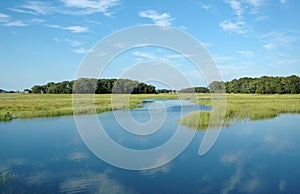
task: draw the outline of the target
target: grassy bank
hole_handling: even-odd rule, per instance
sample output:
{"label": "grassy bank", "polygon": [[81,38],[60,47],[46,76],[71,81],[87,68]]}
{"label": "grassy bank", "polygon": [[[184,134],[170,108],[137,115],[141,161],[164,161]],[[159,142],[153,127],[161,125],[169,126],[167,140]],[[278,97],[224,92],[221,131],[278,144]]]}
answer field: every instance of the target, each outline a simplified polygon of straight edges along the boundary
{"label": "grassy bank", "polygon": [[[238,120],[244,120],[248,119],[253,120],[273,118],[282,113],[300,113],[300,95],[265,95],[243,94],[227,94],[225,120],[224,124],[228,125]],[[68,115],[73,115],[72,95],[64,94],[31,94],[27,95],[23,94],[0,94],[0,121],[8,121],[17,118],[53,117]],[[120,95],[114,103],[114,109],[129,109],[141,107],[142,103],[142,99],[149,98],[174,99],[191,97],[191,95],[185,94],[178,96],[175,94],[146,94],[144,95],[140,94],[138,95],[130,95],[129,103],[123,99],[124,95]],[[199,111],[188,114],[185,118],[180,120],[180,124],[193,128],[202,129],[206,129],[209,125],[211,114],[209,111]],[[106,112],[112,110],[111,95],[107,94],[95,95],[95,100],[92,105],[95,106],[96,113]],[[207,105],[211,105],[211,98],[210,94],[198,94],[196,103]],[[77,114],[90,114],[93,112],[88,112],[85,110],[89,110],[83,103],[82,110],[78,111]],[[80,97],[83,102],[91,97],[90,95],[81,95]],[[212,124],[216,126],[221,122],[216,120]]]}
{"label": "grassy bank", "polygon": [[[50,117],[62,116],[69,115],[73,115],[72,95],[66,94],[0,94],[0,121],[7,121],[11,120],[15,118],[21,118]],[[130,95],[130,100],[128,104],[127,101],[114,102],[114,109],[130,109],[134,108],[141,107],[143,98],[177,98],[177,96],[173,94],[163,94],[159,95],[153,94],[149,94],[145,95]],[[112,110],[111,99],[111,94],[99,94],[95,96],[94,106],[95,104],[96,113],[106,112]],[[91,97],[90,95],[81,95],[80,97],[83,102]],[[82,114],[88,114],[86,107],[83,107],[83,111]]]}
{"label": "grassy bank", "polygon": [[[226,99],[226,109],[225,120],[224,125],[229,125],[239,120],[248,120],[246,119],[255,120],[273,118],[283,113],[300,113],[300,95],[267,95],[245,94],[227,94]],[[198,111],[189,114],[184,118],[180,120],[180,124],[185,125],[192,128],[202,129],[206,129],[208,126],[211,114],[209,111]],[[200,97],[197,103],[206,105],[210,105],[211,101]]]}

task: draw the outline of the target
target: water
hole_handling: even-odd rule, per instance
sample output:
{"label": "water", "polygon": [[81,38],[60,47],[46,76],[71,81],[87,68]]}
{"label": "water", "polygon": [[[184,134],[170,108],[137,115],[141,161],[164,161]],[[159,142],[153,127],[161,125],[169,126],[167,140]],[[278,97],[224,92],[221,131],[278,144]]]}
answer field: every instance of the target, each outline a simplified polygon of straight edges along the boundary
{"label": "water", "polygon": [[[197,153],[205,131],[198,131],[188,148],[174,160],[166,165],[152,170],[138,171],[126,170],[114,167],[100,160],[89,151],[81,139],[75,125],[73,117],[45,118],[22,120],[14,120],[10,122],[0,122],[0,189],[2,193],[137,193],[299,193],[300,167],[300,141],[299,115],[282,115],[274,119],[255,121],[245,121],[239,122],[230,127],[224,127],[217,142],[207,154],[201,157]],[[181,109],[177,101],[165,100],[160,102],[165,106],[168,114],[167,119],[161,130],[148,137],[133,136],[123,130],[114,120],[111,112],[100,114],[99,117],[111,138],[124,146],[134,149],[147,149],[155,147],[169,139],[176,129],[181,110],[183,114],[201,108],[207,109],[207,107],[200,107],[187,104]],[[150,118],[147,108],[151,103],[145,103],[144,108],[136,109],[131,111],[134,118],[142,122],[147,122]],[[192,129],[185,128],[186,132],[191,133]]]}

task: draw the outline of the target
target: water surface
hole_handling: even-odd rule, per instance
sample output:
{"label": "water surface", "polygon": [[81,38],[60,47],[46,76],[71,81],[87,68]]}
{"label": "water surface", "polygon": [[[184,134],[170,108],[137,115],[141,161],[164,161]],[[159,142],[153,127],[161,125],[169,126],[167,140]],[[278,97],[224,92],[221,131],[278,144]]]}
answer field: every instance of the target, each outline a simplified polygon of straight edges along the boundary
{"label": "water surface", "polygon": [[[300,141],[299,115],[282,115],[274,119],[255,121],[244,121],[236,123],[232,126],[223,128],[220,137],[212,149],[206,155],[199,157],[198,150],[205,131],[197,131],[196,135],[188,148],[173,161],[157,169],[142,171],[133,171],[120,169],[107,164],[96,157],[86,147],[76,129],[73,117],[44,118],[0,122],[0,190],[4,193],[142,193],[295,193],[299,192],[300,168]],[[181,113],[186,114],[199,108],[208,109],[207,107],[200,107],[196,105],[186,104],[182,108],[178,100],[159,100],[166,108],[168,116],[161,130],[150,136],[134,136],[123,130],[114,119],[111,111],[99,115],[99,119],[112,139],[124,146],[135,149],[147,149],[155,147],[169,139],[175,133]],[[132,116],[140,122],[147,122],[150,118],[147,107],[152,103],[144,103],[144,108],[131,110]],[[192,129],[185,128],[186,132],[190,133]]]}

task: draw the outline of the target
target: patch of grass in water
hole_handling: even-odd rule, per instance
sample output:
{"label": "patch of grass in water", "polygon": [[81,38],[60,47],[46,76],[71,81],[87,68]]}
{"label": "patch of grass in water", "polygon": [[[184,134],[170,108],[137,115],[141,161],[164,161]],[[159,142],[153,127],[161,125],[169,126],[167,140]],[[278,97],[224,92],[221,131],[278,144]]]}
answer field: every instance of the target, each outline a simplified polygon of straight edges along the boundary
{"label": "patch of grass in water", "polygon": [[[257,120],[274,118],[283,113],[300,113],[300,95],[267,95],[245,94],[227,94],[226,99],[226,110],[224,122],[222,125],[229,125],[237,121],[242,120]],[[187,126],[191,128],[203,129],[207,129],[208,125],[210,121],[211,113],[206,111],[197,111],[189,114],[185,117],[180,120],[180,124]],[[196,103],[208,105],[212,102],[202,101],[200,97]],[[221,126],[221,124],[216,121],[211,121],[211,127]]]}
{"label": "patch of grass in water", "polygon": [[4,114],[2,114],[4,113],[0,114],[0,121],[10,121],[14,118],[13,115],[8,112]]}
{"label": "patch of grass in water", "polygon": [[3,186],[4,185],[15,179],[15,175],[12,175],[14,174],[7,172],[9,171],[2,171],[0,174],[0,182]]}

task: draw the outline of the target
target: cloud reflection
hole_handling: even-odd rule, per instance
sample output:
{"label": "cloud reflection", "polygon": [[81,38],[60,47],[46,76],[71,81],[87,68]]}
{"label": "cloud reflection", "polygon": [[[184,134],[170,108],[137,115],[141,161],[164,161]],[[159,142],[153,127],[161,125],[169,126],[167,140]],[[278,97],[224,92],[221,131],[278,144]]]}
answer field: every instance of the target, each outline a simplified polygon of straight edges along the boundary
{"label": "cloud reflection", "polygon": [[231,164],[236,163],[242,160],[242,158],[243,152],[241,151],[239,151],[235,153],[229,153],[223,154],[220,160],[223,164]]}
{"label": "cloud reflection", "polygon": [[87,153],[79,152],[75,152],[70,154],[69,154],[68,158],[69,160],[80,161],[87,158],[88,157]]}
{"label": "cloud reflection", "polygon": [[258,176],[262,169],[260,167],[249,173],[247,170],[247,167],[245,167],[245,162],[251,159],[253,155],[248,153],[244,150],[239,150],[239,151],[227,153],[223,154],[220,159],[220,162],[224,164],[225,165],[236,165],[236,169],[233,174],[228,181],[225,182],[225,185],[221,191],[222,194],[230,193],[234,193],[237,189],[239,192],[246,193],[257,193],[257,192],[262,184],[262,181]]}
{"label": "cloud reflection", "polygon": [[49,181],[51,179],[55,180],[56,175],[52,173],[52,174],[48,171],[38,171],[33,174],[25,178],[25,181],[27,186],[40,185],[44,183]]}
{"label": "cloud reflection", "polygon": [[170,163],[168,164],[167,164],[163,166],[156,168],[148,170],[142,170],[141,173],[143,175],[153,176],[157,176],[159,174],[166,174],[170,172],[171,171],[171,167]]}
{"label": "cloud reflection", "polygon": [[65,193],[87,193],[85,192],[92,193],[108,193],[112,194],[117,193],[134,193],[132,189],[126,187],[116,180],[112,178],[109,176],[110,172],[108,170],[102,173],[85,172],[85,176],[79,177],[73,177],[68,179],[60,185],[60,192]]}
{"label": "cloud reflection", "polygon": [[283,179],[281,179],[278,186],[280,191],[283,192],[287,191],[286,190],[286,181]]}
{"label": "cloud reflection", "polygon": [[237,168],[235,172],[231,177],[229,180],[229,182],[227,184],[221,191],[222,194],[226,194],[229,193],[236,188],[236,187],[239,183],[243,174],[242,171],[243,169],[241,163]]}
{"label": "cloud reflection", "polygon": [[13,158],[9,159],[5,161],[1,161],[0,164],[0,171],[3,171],[8,170],[16,166],[21,166],[25,164],[26,164],[26,160],[21,158]]}
{"label": "cloud reflection", "polygon": [[295,149],[294,148],[294,146],[290,138],[289,137],[285,137],[281,135],[269,135],[265,137],[264,140],[265,146],[263,147],[268,149],[267,150],[273,153],[280,153]]}
{"label": "cloud reflection", "polygon": [[252,178],[245,181],[244,182],[241,186],[241,188],[242,192],[247,193],[258,193],[258,190],[262,184],[262,180],[256,177],[254,178]]}

